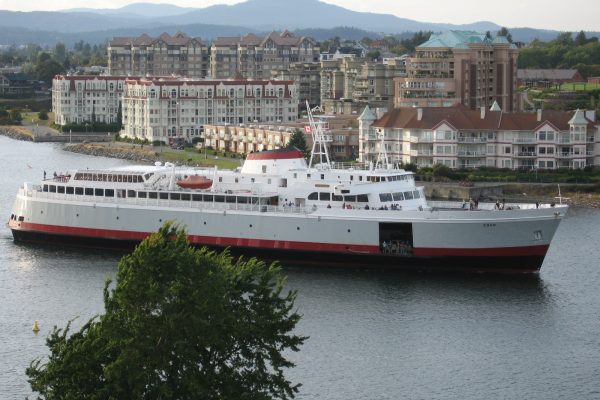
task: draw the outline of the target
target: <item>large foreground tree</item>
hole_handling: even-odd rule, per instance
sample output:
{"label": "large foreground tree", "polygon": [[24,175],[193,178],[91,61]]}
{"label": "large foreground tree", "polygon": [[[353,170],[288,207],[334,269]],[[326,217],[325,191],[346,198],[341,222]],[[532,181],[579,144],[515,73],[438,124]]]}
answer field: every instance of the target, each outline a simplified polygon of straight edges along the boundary
{"label": "large foreground tree", "polygon": [[218,253],[191,247],[188,243],[184,231],[167,223],[159,232],[149,237],[119,263],[116,284],[112,290],[108,279],[104,291],[105,313],[88,321],[79,331],[71,333],[68,325],[63,329],[54,328],[46,341],[51,353],[47,361],[35,360],[26,371],[32,389],[47,399],[248,399],[293,398],[299,388],[284,377],[284,370],[294,365],[282,355],[286,350],[298,351],[305,338],[291,334],[300,318],[294,308],[295,292],[283,293],[283,279],[279,268],[253,259],[246,261],[233,259],[228,252]]}

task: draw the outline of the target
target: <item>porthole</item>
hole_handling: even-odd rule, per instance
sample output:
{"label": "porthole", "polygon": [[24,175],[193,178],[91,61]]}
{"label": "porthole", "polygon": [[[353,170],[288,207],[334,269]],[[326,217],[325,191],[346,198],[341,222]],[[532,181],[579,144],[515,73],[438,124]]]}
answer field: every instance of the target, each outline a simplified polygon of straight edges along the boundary
{"label": "porthole", "polygon": [[207,224],[205,220],[203,223],[205,226]]}
{"label": "porthole", "polygon": [[160,220],[158,221],[162,223],[162,219],[158,219]]}
{"label": "porthole", "polygon": [[300,230],[300,227],[297,227],[297,230]]}
{"label": "porthole", "polygon": [[348,229],[347,232],[350,233],[351,231],[351,229]]}
{"label": "porthole", "polygon": [[248,226],[251,228],[254,226],[251,224]]}

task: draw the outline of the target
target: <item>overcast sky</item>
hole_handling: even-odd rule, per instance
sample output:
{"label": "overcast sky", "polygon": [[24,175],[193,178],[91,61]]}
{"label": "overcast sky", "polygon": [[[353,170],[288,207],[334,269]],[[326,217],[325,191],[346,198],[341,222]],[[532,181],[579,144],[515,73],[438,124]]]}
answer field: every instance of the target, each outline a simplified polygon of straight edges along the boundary
{"label": "overcast sky", "polygon": [[[600,31],[600,0],[594,0],[480,0],[428,0],[424,1],[406,0],[326,0],[327,3],[335,4],[353,10],[393,14],[397,16],[425,22],[442,22],[459,24],[485,20],[509,27],[529,27],[551,29],[565,31]],[[215,4],[234,4],[240,2],[235,0],[142,0],[138,1],[120,0],[0,0],[0,9],[21,11],[44,10],[58,10],[83,7],[98,8],[117,8],[135,2],[168,3],[186,7],[200,8]]]}

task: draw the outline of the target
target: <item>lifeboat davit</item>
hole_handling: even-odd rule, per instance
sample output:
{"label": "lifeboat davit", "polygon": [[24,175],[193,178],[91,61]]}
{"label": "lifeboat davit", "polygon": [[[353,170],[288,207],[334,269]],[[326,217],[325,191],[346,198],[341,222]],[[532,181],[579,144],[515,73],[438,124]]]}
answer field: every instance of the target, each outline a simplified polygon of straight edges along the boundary
{"label": "lifeboat davit", "polygon": [[207,189],[211,187],[213,183],[212,180],[204,176],[193,175],[181,180],[176,181],[177,185],[183,188],[190,189]]}

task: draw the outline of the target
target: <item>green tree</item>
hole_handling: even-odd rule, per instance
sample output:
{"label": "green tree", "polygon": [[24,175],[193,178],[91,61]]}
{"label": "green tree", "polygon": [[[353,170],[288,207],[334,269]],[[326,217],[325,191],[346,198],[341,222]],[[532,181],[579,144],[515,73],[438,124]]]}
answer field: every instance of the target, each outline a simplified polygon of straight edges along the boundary
{"label": "green tree", "polygon": [[309,154],[306,141],[304,134],[300,129],[296,129],[292,134],[286,148],[294,149],[295,148],[301,151],[305,156],[307,158]]}
{"label": "green tree", "polygon": [[248,261],[234,260],[227,251],[220,253],[191,247],[183,230],[167,223],[159,231],[142,242],[135,250],[120,261],[115,288],[110,291],[111,281],[107,281],[104,291],[105,314],[91,319],[78,331],[70,335],[70,323],[63,329],[54,328],[46,341],[50,351],[49,361],[34,360],[26,371],[32,388],[46,399],[249,399],[293,398],[299,388],[284,377],[284,370],[294,365],[282,355],[286,350],[298,351],[305,338],[291,334],[300,318],[294,310],[295,292],[283,293],[283,280],[279,267],[252,259]]}

